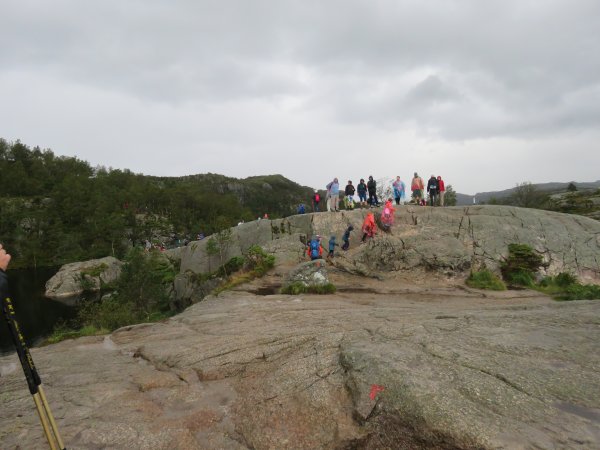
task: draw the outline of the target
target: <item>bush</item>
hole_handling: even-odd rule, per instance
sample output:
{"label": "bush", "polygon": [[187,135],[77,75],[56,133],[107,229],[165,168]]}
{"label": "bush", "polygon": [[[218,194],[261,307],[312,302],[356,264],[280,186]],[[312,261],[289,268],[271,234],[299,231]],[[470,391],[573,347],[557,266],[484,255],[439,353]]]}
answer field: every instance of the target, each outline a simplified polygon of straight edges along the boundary
{"label": "bush", "polygon": [[280,293],[287,295],[312,294],[317,294],[321,295],[332,294],[336,292],[336,287],[332,283],[328,283],[323,285],[314,285],[308,286],[300,282],[294,282],[287,286],[282,289]]}
{"label": "bush", "polygon": [[243,267],[246,261],[244,257],[240,256],[233,257],[217,270],[216,275],[220,277],[225,276],[229,276],[227,275],[238,271]]}
{"label": "bush", "polygon": [[506,290],[506,285],[493,273],[486,269],[482,269],[484,270],[472,272],[466,281],[466,284],[470,287],[478,289],[497,290]]}
{"label": "bush", "polygon": [[539,270],[543,263],[543,259],[541,255],[528,245],[524,244],[509,244],[508,248],[509,252],[508,256],[505,261],[501,264],[501,272],[505,281],[512,285],[531,286],[534,284],[534,279],[535,273]]}
{"label": "bush", "polygon": [[102,263],[97,266],[82,269],[81,271],[82,275],[88,275],[92,277],[98,277],[108,268],[108,264]]}
{"label": "bush", "polygon": [[52,344],[60,342],[66,339],[73,339],[85,336],[94,336],[108,334],[110,330],[104,329],[99,329],[91,325],[86,326],[78,330],[73,329],[63,322],[58,324],[54,328],[53,333],[49,336],[43,344]]}
{"label": "bush", "polygon": [[557,285],[564,288],[575,284],[578,282],[577,277],[569,273],[564,272],[560,272],[554,279],[556,284]]}
{"label": "bush", "polygon": [[258,276],[262,276],[269,270],[274,267],[275,261],[275,257],[266,253],[260,246],[254,245],[248,249],[246,256],[246,264],[245,266],[247,270],[254,271]]}
{"label": "bush", "polygon": [[217,295],[222,292],[244,283],[263,276],[275,265],[275,256],[267,254],[259,245],[251,246],[244,257],[235,257],[228,261],[229,267],[221,272],[220,270],[210,276],[225,276],[227,278],[220,286],[213,290],[213,295]]}
{"label": "bush", "polygon": [[594,285],[584,285],[579,283],[576,276],[563,272],[553,277],[545,277],[537,286],[533,286],[535,289],[553,297],[558,300],[581,300],[585,299],[589,300],[596,299],[600,299],[600,286]]}
{"label": "bush", "polygon": [[532,273],[524,269],[516,269],[506,275],[505,280],[508,284],[515,286],[533,287],[535,285]]}
{"label": "bush", "polygon": [[594,285],[584,285],[578,283],[567,286],[563,293],[557,295],[556,298],[559,300],[587,300],[600,299],[600,286]]}

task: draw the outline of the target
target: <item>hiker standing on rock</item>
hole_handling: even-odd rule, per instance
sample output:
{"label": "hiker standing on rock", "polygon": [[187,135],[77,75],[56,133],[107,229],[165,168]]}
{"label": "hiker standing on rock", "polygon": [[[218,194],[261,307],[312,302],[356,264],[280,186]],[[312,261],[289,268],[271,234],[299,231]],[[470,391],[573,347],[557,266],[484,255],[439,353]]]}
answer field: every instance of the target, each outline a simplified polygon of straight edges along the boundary
{"label": "hiker standing on rock", "polygon": [[405,184],[402,180],[401,182],[400,176],[397,176],[396,179],[392,184],[396,205],[400,205],[400,203],[405,197]]}
{"label": "hiker standing on rock", "polygon": [[364,179],[360,178],[360,182],[357,186],[357,190],[359,198],[361,208],[366,207],[367,199],[367,186],[365,183]]}
{"label": "hiker standing on rock", "polygon": [[327,185],[327,188],[329,196],[329,205],[328,210],[339,211],[339,185],[338,178],[334,178],[334,180]]}
{"label": "hiker standing on rock", "polygon": [[377,197],[376,188],[376,182],[373,178],[373,176],[369,176],[369,180],[367,183],[368,192],[369,196],[369,202],[371,206],[371,207],[378,206],[379,206],[379,202]]}
{"label": "hiker standing on rock", "polygon": [[431,207],[436,206],[436,202],[438,193],[438,184],[437,179],[433,173],[428,181],[427,188],[429,196],[430,203]]}
{"label": "hiker standing on rock", "polygon": [[347,209],[354,209],[354,202],[353,198],[355,191],[355,189],[353,185],[351,180],[349,180],[347,185],[345,188],[345,196],[344,200],[346,208]]}
{"label": "hiker standing on rock", "polygon": [[441,176],[438,176],[437,179],[438,183],[439,201],[440,206],[444,206],[445,186],[445,184]]}
{"label": "hiker standing on rock", "polygon": [[411,183],[411,187],[412,195],[418,205],[420,205],[422,200],[425,187],[424,185],[423,178],[419,177],[417,172],[415,172]]}

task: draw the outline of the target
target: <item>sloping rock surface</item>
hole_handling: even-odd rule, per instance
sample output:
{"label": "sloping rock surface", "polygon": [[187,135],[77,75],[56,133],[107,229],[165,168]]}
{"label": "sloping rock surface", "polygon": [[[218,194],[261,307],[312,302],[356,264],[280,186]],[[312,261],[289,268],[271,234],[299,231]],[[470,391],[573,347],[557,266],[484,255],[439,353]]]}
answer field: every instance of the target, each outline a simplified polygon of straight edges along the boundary
{"label": "sloping rock surface", "polygon": [[[334,271],[338,294],[331,296],[259,296],[240,291],[209,298],[164,323],[126,327],[107,336],[67,341],[32,351],[68,449],[415,449],[589,449],[600,448],[600,355],[596,349],[600,336],[600,301],[555,302],[528,291],[489,294],[450,286],[427,288],[428,272],[419,286],[390,279],[383,281],[360,278]],[[5,450],[47,448],[17,358],[13,356],[0,357],[0,448]]]}
{"label": "sloping rock surface", "polygon": [[[241,254],[254,244],[262,245],[277,256],[279,261],[297,263],[305,260],[302,241],[315,234],[326,236],[336,235],[339,242],[348,225],[353,225],[350,252],[337,252],[344,257],[336,259],[338,267],[353,273],[376,276],[381,273],[424,268],[438,272],[453,275],[484,265],[493,270],[498,270],[499,263],[508,255],[508,245],[512,243],[527,243],[543,255],[547,274],[554,275],[563,271],[575,274],[584,281],[600,282],[600,222],[580,216],[546,211],[505,206],[478,206],[439,208],[408,206],[398,207],[395,214],[395,224],[390,234],[381,231],[365,245],[360,244],[362,222],[368,210],[361,210],[300,215],[278,220],[261,220],[234,227],[224,260]],[[181,272],[205,273],[215,269],[220,263],[216,256],[209,257],[205,251],[206,239],[191,244],[182,251]]]}

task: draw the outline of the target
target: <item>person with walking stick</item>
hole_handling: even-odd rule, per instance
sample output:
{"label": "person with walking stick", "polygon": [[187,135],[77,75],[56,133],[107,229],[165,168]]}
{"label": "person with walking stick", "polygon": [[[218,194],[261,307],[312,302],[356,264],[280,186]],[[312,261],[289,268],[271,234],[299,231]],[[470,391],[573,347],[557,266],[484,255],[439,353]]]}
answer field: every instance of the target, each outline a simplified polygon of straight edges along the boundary
{"label": "person with walking stick", "polygon": [[30,392],[32,396],[47,440],[51,450],[66,450],[52,414],[43,389],[41,379],[34,364],[15,316],[14,308],[8,292],[8,279],[6,273],[11,257],[0,243],[0,299],[2,303],[2,311],[5,318],[27,381]]}

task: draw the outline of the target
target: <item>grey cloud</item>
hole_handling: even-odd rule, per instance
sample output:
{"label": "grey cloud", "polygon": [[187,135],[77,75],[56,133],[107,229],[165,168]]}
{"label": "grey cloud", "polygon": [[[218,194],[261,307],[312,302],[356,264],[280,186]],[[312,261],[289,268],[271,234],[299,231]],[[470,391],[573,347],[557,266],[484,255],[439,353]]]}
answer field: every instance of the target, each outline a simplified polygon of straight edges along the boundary
{"label": "grey cloud", "polygon": [[256,99],[298,97],[306,109],[325,111],[342,123],[359,123],[381,128],[410,127],[448,139],[468,139],[499,136],[529,137],[598,126],[598,88],[600,81],[599,35],[600,3],[595,0],[500,1],[467,0],[462,2],[398,0],[266,1],[176,1],[98,2],[25,0],[4,5],[0,25],[0,66],[7,70],[31,70],[103,90],[121,92],[144,101],[168,103],[197,102],[207,105]]}

